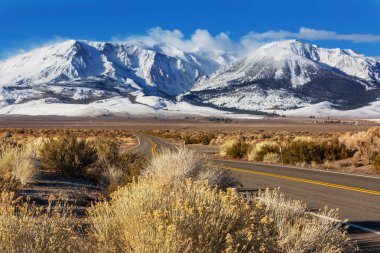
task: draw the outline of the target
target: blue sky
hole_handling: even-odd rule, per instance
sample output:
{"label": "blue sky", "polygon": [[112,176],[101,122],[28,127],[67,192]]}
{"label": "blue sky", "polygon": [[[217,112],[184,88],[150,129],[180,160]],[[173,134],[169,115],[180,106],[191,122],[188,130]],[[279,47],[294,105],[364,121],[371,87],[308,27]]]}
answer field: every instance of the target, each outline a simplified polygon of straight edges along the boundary
{"label": "blue sky", "polygon": [[[248,37],[252,41],[267,41],[291,38],[297,38],[304,41],[309,41],[325,47],[334,47],[351,48],[367,55],[380,56],[380,1],[376,0],[296,0],[292,1],[278,0],[265,0],[260,1],[250,0],[149,0],[129,1],[105,0],[0,0],[0,59],[4,59],[19,52],[29,50],[47,43],[67,39],[82,39],[106,41],[115,40],[122,40],[126,38],[138,38],[143,34],[145,39],[150,36],[149,29],[160,27],[160,32],[177,30],[176,36],[183,40],[189,40],[197,29],[207,32],[213,39],[222,33],[235,43],[239,43]],[[160,33],[155,33],[155,39],[162,39]]]}

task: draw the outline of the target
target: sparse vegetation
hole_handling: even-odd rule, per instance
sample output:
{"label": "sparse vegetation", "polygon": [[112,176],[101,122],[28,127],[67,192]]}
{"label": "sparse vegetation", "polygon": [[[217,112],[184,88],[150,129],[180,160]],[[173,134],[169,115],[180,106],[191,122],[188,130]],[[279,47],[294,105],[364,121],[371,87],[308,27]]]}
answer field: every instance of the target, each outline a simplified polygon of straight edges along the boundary
{"label": "sparse vegetation", "polygon": [[[252,196],[245,197],[230,187],[238,184],[226,170],[222,170],[203,156],[183,147],[176,151],[164,150],[149,163],[143,155],[127,152],[121,154],[120,143],[113,135],[108,139],[85,138],[85,135],[65,134],[58,132],[56,136],[30,148],[25,141],[8,142],[9,146],[2,145],[0,169],[8,168],[7,175],[21,184],[29,182],[31,178],[25,172],[29,169],[29,165],[36,169],[39,165],[39,154],[43,168],[70,175],[90,177],[108,188],[111,193],[110,198],[93,204],[86,217],[78,217],[71,213],[71,209],[66,203],[50,197],[48,206],[39,206],[25,202],[8,192],[3,192],[0,201],[0,248],[1,252],[141,252],[358,252],[355,242],[350,241],[340,224],[331,220],[324,220],[307,212],[304,204],[298,201],[288,200],[276,190],[263,192],[258,197]],[[279,145],[283,145],[283,140],[273,140],[265,134],[254,141],[241,138],[231,141],[223,147],[224,154],[229,157],[246,157],[250,154],[264,162],[279,162]],[[345,151],[343,142],[330,138],[328,142],[321,141],[317,143],[320,150],[317,154],[322,155],[324,159],[339,159]],[[336,219],[336,211],[327,209],[317,213]],[[297,149],[311,141],[307,140],[294,140],[294,142],[303,141],[302,145],[298,144]],[[13,132],[6,135],[10,139],[18,136]],[[378,155],[370,161],[375,166]],[[29,134],[28,130],[21,130],[19,134]],[[63,161],[64,166],[58,167],[58,161]],[[218,134],[212,140],[221,139]]]}
{"label": "sparse vegetation", "polygon": [[[127,187],[120,188],[112,194],[110,202],[100,202],[89,209],[89,220],[92,225],[91,230],[91,238],[98,243],[97,247],[106,249],[110,252],[265,252],[357,252],[358,248],[355,243],[350,241],[340,224],[328,219],[324,220],[307,213],[304,204],[298,201],[285,200],[284,196],[275,191],[262,193],[258,198],[246,199],[235,190],[230,188],[225,192],[203,180],[197,181],[197,173],[187,173],[195,167],[182,162],[185,153],[163,152],[155,160],[154,164],[144,176]],[[326,215],[332,218],[336,217],[336,211],[324,210],[320,214]],[[173,162],[178,165],[170,167],[169,172],[163,176],[165,163],[168,167]],[[195,162],[202,157],[192,157],[193,163],[200,166],[203,162]],[[195,174],[195,178],[190,177]]]}

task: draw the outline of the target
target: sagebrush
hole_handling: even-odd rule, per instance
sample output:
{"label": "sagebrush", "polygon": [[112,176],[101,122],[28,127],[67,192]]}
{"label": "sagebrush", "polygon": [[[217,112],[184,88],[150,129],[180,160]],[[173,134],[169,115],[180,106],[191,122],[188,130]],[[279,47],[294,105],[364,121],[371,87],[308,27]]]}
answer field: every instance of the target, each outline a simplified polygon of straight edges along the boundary
{"label": "sagebrush", "polygon": [[85,174],[85,168],[97,161],[97,152],[95,148],[91,145],[87,143],[84,139],[79,139],[69,131],[55,138],[49,138],[42,146],[39,153],[43,168],[49,170],[58,171],[66,175],[75,176],[80,176]]}

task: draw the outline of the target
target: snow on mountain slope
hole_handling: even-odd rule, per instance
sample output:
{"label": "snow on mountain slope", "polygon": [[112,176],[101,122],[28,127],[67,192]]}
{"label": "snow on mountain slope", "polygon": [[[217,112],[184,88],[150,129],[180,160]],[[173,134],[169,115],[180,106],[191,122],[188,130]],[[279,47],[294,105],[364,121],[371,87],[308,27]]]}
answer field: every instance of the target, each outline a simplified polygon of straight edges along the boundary
{"label": "snow on mountain slope", "polygon": [[208,77],[201,78],[194,86],[191,91],[181,97],[187,101],[192,101],[198,104],[206,104],[215,106],[219,108],[225,108],[243,110],[255,110],[270,112],[277,108],[287,110],[325,101],[329,101],[343,108],[352,108],[364,106],[380,97],[380,63],[373,58],[364,56],[356,53],[351,50],[331,49],[325,49],[314,45],[293,40],[275,42],[267,44],[254,51],[245,58],[224,67]]}
{"label": "snow on mountain slope", "polygon": [[15,85],[23,87],[50,84],[62,84],[68,81],[79,80],[85,81],[87,78],[98,77],[109,78],[114,82],[124,86],[131,86],[142,90],[146,92],[161,92],[170,95],[177,95],[190,88],[197,78],[204,73],[199,67],[188,62],[153,51],[126,44],[69,40],[65,42],[31,51],[31,52],[14,57],[0,63],[0,86],[10,86]]}
{"label": "snow on mountain slope", "polygon": [[320,69],[324,69],[332,71],[335,69],[349,75],[369,81],[380,82],[380,63],[374,58],[358,54],[351,50],[333,49],[329,49],[321,48],[315,45],[305,43],[295,40],[289,40],[277,42],[269,43],[254,51],[247,57],[224,67],[207,78],[201,79],[192,90],[198,90],[215,87],[226,86],[231,81],[246,82],[269,78],[276,80],[285,79],[290,82],[291,86],[295,87],[309,82],[314,74]]}
{"label": "snow on mountain slope", "polygon": [[230,110],[241,113],[263,112],[296,113],[311,113],[316,108],[324,113],[337,111],[336,108],[343,109],[366,108],[375,114],[378,113],[376,100],[380,98],[380,62],[374,58],[366,57],[351,50],[327,49],[293,40],[269,43],[252,52],[245,58],[223,67],[209,75],[205,76],[230,60],[223,52],[216,52],[210,56],[199,51],[185,52],[170,45],[151,45],[68,40],[61,43],[34,50],[0,62],[0,114],[53,115],[83,116],[95,114],[150,115],[186,114],[217,115],[232,115],[218,109]]}
{"label": "snow on mountain slope", "polygon": [[375,119],[379,118],[380,114],[380,101],[376,101],[366,106],[359,108],[351,110],[340,110],[334,109],[334,104],[326,101],[301,108],[282,112],[284,114],[290,116],[310,116],[323,117],[327,116],[342,117],[352,118],[371,119]]}
{"label": "snow on mountain slope", "polygon": [[195,116],[193,115],[202,116],[234,117],[243,118],[256,119],[263,118],[260,116],[240,114],[241,115],[235,115],[231,113],[207,107],[202,107],[193,105],[186,102],[175,102],[160,97],[152,96],[140,96],[140,103],[131,102],[130,99],[122,97],[115,97],[108,99],[100,100],[87,104],[68,104],[52,99],[41,99],[19,104],[13,104],[0,109],[0,114],[15,115],[46,116],[54,115],[59,116],[93,117],[103,115],[131,116],[136,117],[172,117]]}
{"label": "snow on mountain slope", "polygon": [[276,42],[265,45],[263,48],[271,49],[276,48],[284,49],[295,53],[295,54],[317,62],[322,63],[339,70],[346,74],[370,81],[380,82],[380,63],[376,59],[359,54],[350,49],[331,49],[321,48],[316,45],[305,43],[295,40]]}

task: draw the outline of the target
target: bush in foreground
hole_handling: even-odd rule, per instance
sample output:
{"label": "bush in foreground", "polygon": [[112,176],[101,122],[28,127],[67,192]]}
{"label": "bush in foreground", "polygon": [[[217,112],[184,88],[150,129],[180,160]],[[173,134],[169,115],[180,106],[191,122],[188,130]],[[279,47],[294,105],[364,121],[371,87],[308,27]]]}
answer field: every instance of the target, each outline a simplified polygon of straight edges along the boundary
{"label": "bush in foreground", "polygon": [[90,145],[84,140],[77,139],[74,135],[67,131],[66,133],[56,138],[51,138],[45,142],[42,146],[40,150],[40,158],[42,162],[43,167],[48,170],[59,171],[65,175],[76,176],[80,176],[85,174],[85,168],[92,164],[96,162],[97,158],[97,153],[95,148]]}
{"label": "bush in foreground", "polygon": [[[225,191],[221,190],[216,183],[210,185],[207,181],[195,179],[199,178],[196,168],[204,166],[203,157],[188,154],[184,148],[177,152],[169,151],[161,153],[147,169],[146,174],[128,186],[120,188],[112,194],[109,202],[98,203],[89,209],[89,221],[92,225],[91,230],[91,238],[97,243],[96,248],[107,248],[109,252],[293,252],[357,252],[358,248],[355,243],[350,241],[340,223],[332,221],[336,218],[336,211],[323,210],[315,215],[308,214],[305,206],[302,202],[288,200],[276,191],[267,191],[260,194],[258,198],[245,198],[235,190],[230,188]],[[316,215],[324,215],[332,219],[322,219]]]}
{"label": "bush in foreground", "polygon": [[[125,186],[117,189],[108,200],[96,203],[89,209],[87,219],[83,221],[72,216],[64,204],[53,205],[51,201],[48,207],[42,208],[15,200],[13,194],[3,193],[0,200],[0,252],[7,252],[117,252],[134,252],[138,253],[155,252],[260,252],[357,252],[357,247],[348,238],[339,223],[333,221],[337,212],[325,210],[316,214],[328,216],[332,219],[323,219],[307,212],[305,206],[301,202],[285,200],[284,196],[275,191],[267,191],[256,198],[244,197],[231,187],[224,192],[219,175],[211,171],[215,167],[205,166],[204,158],[182,148],[177,152],[169,151],[163,152],[149,165],[145,175]],[[205,173],[208,177],[200,176]]]}
{"label": "bush in foreground", "polygon": [[32,144],[25,146],[17,146],[5,145],[0,148],[0,188],[5,189],[11,189],[18,184],[25,185],[34,181],[38,168],[37,157]]}
{"label": "bush in foreground", "polygon": [[2,192],[0,198],[0,252],[21,253],[40,253],[53,252],[62,253],[87,251],[85,241],[83,237],[75,231],[80,224],[76,222],[75,217],[71,216],[66,206],[61,203],[54,204],[52,198],[47,208],[39,208],[26,202],[22,203],[20,199],[14,199],[14,194],[6,192]]}
{"label": "bush in foreground", "polygon": [[238,195],[237,191],[231,190],[225,192],[212,188],[204,181],[194,182],[190,179],[173,184],[164,183],[157,178],[143,178],[127,187],[121,188],[113,194],[110,202],[99,203],[89,209],[89,219],[93,226],[93,237],[101,244],[98,246],[111,252],[137,252],[141,253],[148,252],[278,252],[278,247],[276,241],[276,230],[272,220],[265,214],[263,206],[254,207],[246,200]]}
{"label": "bush in foreground", "polygon": [[175,151],[173,151],[168,149],[163,151],[158,157],[154,157],[143,172],[144,176],[152,177],[162,182],[178,182],[183,181],[188,178],[192,178],[194,180],[209,180],[210,185],[225,188],[235,186],[237,182],[232,178],[229,172],[220,168],[205,157],[197,154],[195,151],[182,147]]}
{"label": "bush in foreground", "polygon": [[[313,214],[308,212],[305,204],[301,201],[285,199],[287,198],[277,190],[267,190],[259,194],[258,199],[265,207],[267,215],[273,220],[278,232],[278,236],[277,240],[281,252],[293,253],[314,252],[360,252],[357,244],[349,239],[346,230],[340,222],[333,222],[339,218],[336,210],[330,210],[326,208]],[[327,218],[321,218],[322,215]]]}

